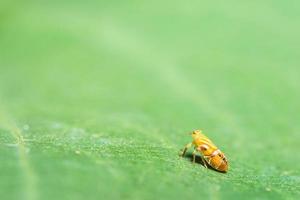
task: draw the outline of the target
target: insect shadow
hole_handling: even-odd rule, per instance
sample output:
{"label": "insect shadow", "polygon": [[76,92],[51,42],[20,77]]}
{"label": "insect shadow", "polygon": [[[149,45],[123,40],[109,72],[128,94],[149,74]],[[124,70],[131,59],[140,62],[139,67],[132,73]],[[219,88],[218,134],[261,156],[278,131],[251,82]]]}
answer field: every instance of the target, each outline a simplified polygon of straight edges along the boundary
{"label": "insect shadow", "polygon": [[[205,167],[203,162],[201,158],[201,156],[197,155],[196,155],[195,159],[195,163],[202,165],[204,167]],[[188,159],[192,162],[193,162],[193,157],[192,153],[188,152],[187,152],[184,157]],[[222,173],[226,173],[224,172],[222,172],[217,170],[213,168],[207,163],[206,166],[207,164],[207,168],[216,172]]]}

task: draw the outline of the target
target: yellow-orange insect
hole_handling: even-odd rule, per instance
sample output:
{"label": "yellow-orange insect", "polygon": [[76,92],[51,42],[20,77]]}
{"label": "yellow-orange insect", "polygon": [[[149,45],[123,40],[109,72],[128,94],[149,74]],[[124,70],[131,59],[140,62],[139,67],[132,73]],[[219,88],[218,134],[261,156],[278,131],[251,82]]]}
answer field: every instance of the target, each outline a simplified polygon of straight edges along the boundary
{"label": "yellow-orange insect", "polygon": [[195,163],[196,153],[199,152],[202,154],[201,158],[204,165],[207,168],[206,162],[207,163],[213,168],[219,171],[223,172],[227,172],[228,170],[228,162],[224,154],[214,145],[210,139],[203,134],[201,130],[196,130],[192,132],[192,136],[193,140],[191,143],[187,144],[181,153],[181,156],[184,156],[188,148],[192,147],[193,145],[194,149],[194,150],[192,154],[193,156],[193,163]]}

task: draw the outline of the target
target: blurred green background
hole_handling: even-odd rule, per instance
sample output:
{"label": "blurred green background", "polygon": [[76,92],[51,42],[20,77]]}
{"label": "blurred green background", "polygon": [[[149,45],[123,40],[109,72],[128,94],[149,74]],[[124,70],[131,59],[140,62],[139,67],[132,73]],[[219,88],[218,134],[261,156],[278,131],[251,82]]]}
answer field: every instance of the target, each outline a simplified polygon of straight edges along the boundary
{"label": "blurred green background", "polygon": [[[0,197],[5,200],[96,199],[242,199],[300,199],[300,158],[299,154],[300,110],[300,71],[299,67],[300,55],[300,2],[295,0],[281,1],[239,1],[235,0],[223,1],[160,1],[156,0],[148,1],[135,0],[129,1],[70,1],[66,0],[38,1],[23,1],[1,0],[0,6]],[[188,157],[178,158],[178,151],[192,139],[186,133],[200,127],[225,153],[231,165],[227,175],[206,169],[199,164],[193,165]]]}

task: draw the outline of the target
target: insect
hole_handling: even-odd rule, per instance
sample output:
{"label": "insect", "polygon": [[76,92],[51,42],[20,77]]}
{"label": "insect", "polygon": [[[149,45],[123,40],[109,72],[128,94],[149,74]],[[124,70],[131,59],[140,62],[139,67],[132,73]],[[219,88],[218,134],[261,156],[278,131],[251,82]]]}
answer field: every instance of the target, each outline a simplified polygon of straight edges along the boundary
{"label": "insect", "polygon": [[192,135],[193,141],[185,146],[183,150],[180,155],[184,156],[187,150],[193,146],[194,150],[192,154],[193,158],[193,163],[195,163],[196,153],[199,152],[202,154],[201,158],[204,165],[207,169],[207,163],[213,168],[219,171],[223,172],[227,172],[228,170],[228,161],[224,154],[216,147],[208,137],[203,134],[201,130],[197,130],[193,131],[191,135]]}

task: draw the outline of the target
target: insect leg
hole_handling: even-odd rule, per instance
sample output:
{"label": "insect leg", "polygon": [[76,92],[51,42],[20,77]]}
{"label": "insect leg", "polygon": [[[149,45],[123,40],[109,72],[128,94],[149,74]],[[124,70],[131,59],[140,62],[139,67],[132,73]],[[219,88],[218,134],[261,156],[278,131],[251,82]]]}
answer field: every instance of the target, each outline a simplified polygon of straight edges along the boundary
{"label": "insect leg", "polygon": [[206,160],[202,157],[204,156],[201,156],[202,161],[205,168],[207,168]]}
{"label": "insect leg", "polygon": [[182,156],[183,157],[188,149],[192,146],[192,143],[190,143],[186,145],[180,154],[180,156]]}
{"label": "insect leg", "polygon": [[196,154],[197,150],[195,148],[194,151],[192,153],[193,159],[193,163],[195,163],[196,158]]}

